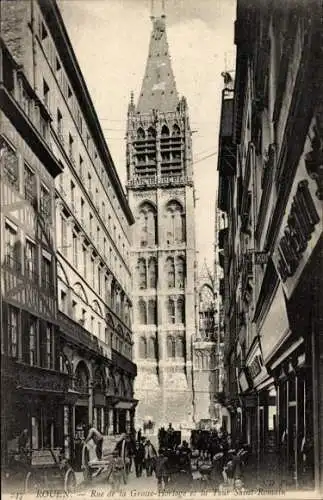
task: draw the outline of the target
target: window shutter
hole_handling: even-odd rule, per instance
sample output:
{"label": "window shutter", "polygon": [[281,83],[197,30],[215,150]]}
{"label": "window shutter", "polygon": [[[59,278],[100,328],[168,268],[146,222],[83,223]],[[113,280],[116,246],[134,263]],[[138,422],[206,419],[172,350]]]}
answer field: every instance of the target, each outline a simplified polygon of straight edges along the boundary
{"label": "window shutter", "polygon": [[4,300],[2,303],[2,318],[1,329],[3,333],[1,336],[1,354],[7,353],[8,351],[8,305]]}
{"label": "window shutter", "polygon": [[22,310],[21,315],[21,332],[22,354],[22,360],[27,363],[29,364],[30,361],[29,356],[29,350],[30,334],[29,330],[30,326],[30,316],[28,312]]}
{"label": "window shutter", "polygon": [[39,363],[41,367],[47,368],[46,346],[46,322],[40,318],[39,323],[39,335],[38,340],[39,348],[40,360],[39,358],[40,363]]}

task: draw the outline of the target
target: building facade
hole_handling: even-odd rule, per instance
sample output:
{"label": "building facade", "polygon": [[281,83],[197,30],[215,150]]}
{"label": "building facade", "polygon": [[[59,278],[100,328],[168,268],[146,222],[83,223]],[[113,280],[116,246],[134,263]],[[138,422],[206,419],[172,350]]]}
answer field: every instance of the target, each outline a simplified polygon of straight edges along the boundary
{"label": "building facade", "polygon": [[217,309],[218,305],[218,292],[216,288],[216,279],[213,273],[209,269],[205,262],[197,279],[198,300],[197,304],[198,324],[197,332],[194,336],[193,341],[194,392],[195,396],[194,401],[194,419],[197,424],[202,420],[222,420],[221,404],[218,401],[219,395],[222,391],[223,369],[222,363],[223,357],[222,353],[223,347],[223,334],[221,335],[219,322],[220,318],[220,311]]}
{"label": "building facade", "polygon": [[[310,11],[300,4],[275,2],[252,5],[239,0],[235,30],[237,50],[235,86],[230,98],[232,105],[222,101],[222,123],[220,134],[221,153],[219,159],[219,207],[228,214],[228,226],[224,235],[224,298],[226,305],[226,350],[228,403],[236,433],[244,433],[258,459],[259,468],[272,459],[277,465],[277,475],[285,486],[322,489],[322,271],[322,106],[323,77],[322,21],[319,2],[312,2]],[[228,169],[225,142],[235,154]]]}
{"label": "building facade", "polygon": [[[75,451],[74,440],[83,437],[88,425],[93,422],[104,434],[124,432],[133,422],[136,401],[133,397],[133,385],[137,370],[132,358],[130,242],[130,227],[134,220],[106,143],[92,102],[77,61],[56,2],[31,0],[30,2],[1,1],[2,38],[17,67],[18,76],[10,77],[4,71],[3,76],[4,85],[16,85],[23,113],[37,121],[48,153],[43,152],[39,160],[19,155],[21,174],[19,188],[23,197],[24,183],[36,185],[40,213],[44,203],[42,199],[44,189],[49,190],[48,215],[44,214],[43,219],[50,228],[51,247],[38,228],[36,235],[24,236],[23,221],[21,230],[22,247],[31,261],[37,256],[37,262],[30,272],[38,276],[39,288],[34,286],[33,296],[39,305],[43,291],[42,285],[51,279],[53,288],[48,298],[49,304],[38,309],[42,312],[37,334],[40,342],[44,342],[41,327],[49,336],[44,322],[51,316],[53,323],[51,354],[41,345],[29,364],[39,366],[42,350],[53,357],[51,368],[58,370],[57,378],[63,381],[60,416],[51,411],[50,418],[31,414],[30,435],[34,447],[57,446],[64,444],[71,454]],[[32,328],[21,323],[20,335],[23,343],[28,331],[34,335]],[[51,262],[40,272],[39,263],[43,254]],[[14,155],[5,152],[5,161],[14,169]],[[25,193],[26,210],[32,219],[29,199]],[[14,133],[5,132],[5,141],[10,140],[14,143]],[[5,324],[13,331],[12,321],[3,316]],[[15,204],[12,209],[5,206],[6,213],[14,214]],[[27,141],[22,130],[17,130],[23,137],[20,141]],[[13,237],[10,232],[10,244],[7,248],[12,248]],[[34,339],[30,339],[29,348],[33,348]],[[48,388],[43,377],[44,393]],[[18,201],[13,199],[9,202],[14,204]]]}
{"label": "building facade", "polygon": [[195,330],[195,253],[194,196],[191,139],[187,104],[185,98],[179,99],[172,70],[166,36],[165,15],[151,18],[153,25],[146,68],[141,91],[136,106],[132,97],[128,112],[127,135],[127,181],[128,199],[136,220],[133,230],[132,262],[133,268],[133,294],[135,357],[138,368],[135,395],[140,401],[137,412],[138,425],[153,430],[172,421],[175,426],[192,422],[193,414],[192,347],[192,337]]}

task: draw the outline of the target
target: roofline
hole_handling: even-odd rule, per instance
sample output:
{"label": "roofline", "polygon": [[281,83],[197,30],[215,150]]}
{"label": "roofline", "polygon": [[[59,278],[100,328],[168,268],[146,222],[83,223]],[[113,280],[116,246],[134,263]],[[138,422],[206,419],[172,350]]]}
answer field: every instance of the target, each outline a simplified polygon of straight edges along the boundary
{"label": "roofline", "polygon": [[75,54],[56,0],[38,0],[38,4],[51,30],[51,34],[55,42],[60,49],[60,57],[64,64],[64,68],[77,95],[79,104],[85,117],[90,130],[92,134],[92,138],[95,143],[107,172],[118,195],[121,206],[127,218],[129,224],[132,225],[135,221],[117,172],[100,124],[99,120],[78,62]]}

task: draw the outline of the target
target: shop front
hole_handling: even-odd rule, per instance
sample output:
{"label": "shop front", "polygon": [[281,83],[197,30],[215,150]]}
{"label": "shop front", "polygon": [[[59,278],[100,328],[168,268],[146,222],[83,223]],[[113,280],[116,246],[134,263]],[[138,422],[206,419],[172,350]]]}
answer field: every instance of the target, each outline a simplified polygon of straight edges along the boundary
{"label": "shop front", "polygon": [[[7,447],[7,456],[16,451],[19,436],[25,431],[27,436],[27,445],[30,449],[61,448],[66,446],[66,437],[70,430],[64,425],[66,421],[65,412],[67,407],[69,414],[73,402],[69,397],[69,390],[71,383],[69,375],[32,366],[13,361],[9,361],[7,368],[10,375],[6,389],[10,393],[10,397],[6,399],[6,403],[3,415],[5,424]],[[67,449],[67,455],[71,451]]]}

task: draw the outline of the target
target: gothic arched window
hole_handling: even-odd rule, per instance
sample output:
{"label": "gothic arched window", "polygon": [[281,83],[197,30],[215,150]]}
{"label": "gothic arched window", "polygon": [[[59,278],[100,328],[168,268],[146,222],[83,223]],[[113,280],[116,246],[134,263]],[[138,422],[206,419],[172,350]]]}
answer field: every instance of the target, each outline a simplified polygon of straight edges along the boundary
{"label": "gothic arched window", "polygon": [[140,359],[144,359],[147,358],[147,346],[146,339],[143,337],[142,336],[139,340],[139,357]]}
{"label": "gothic arched window", "polygon": [[156,137],[156,131],[153,127],[149,127],[148,132],[148,138],[151,139]]}
{"label": "gothic arched window", "polygon": [[176,357],[175,356],[176,352],[175,351],[175,341],[173,337],[169,336],[167,338],[167,357],[170,358]]}
{"label": "gothic arched window", "polygon": [[157,241],[156,216],[156,211],[152,204],[146,202],[141,205],[139,211],[140,236],[140,242],[141,246],[150,246],[155,245]]}
{"label": "gothic arched window", "polygon": [[137,134],[137,139],[139,139],[140,140],[145,138],[145,132],[143,128],[141,126],[139,129],[138,127]]}
{"label": "gothic arched window", "polygon": [[174,324],[176,319],[175,316],[175,304],[174,300],[170,298],[168,301],[168,323]]}
{"label": "gothic arched window", "polygon": [[185,217],[182,206],[178,201],[173,200],[168,203],[166,208],[167,222],[167,243],[169,244],[180,243],[185,241]]}
{"label": "gothic arched window", "polygon": [[184,297],[179,297],[177,301],[177,323],[185,323],[185,302]]}
{"label": "gothic arched window", "polygon": [[76,390],[83,393],[87,393],[89,388],[89,373],[87,367],[83,361],[80,361],[77,366],[75,372],[75,386]]}
{"label": "gothic arched window", "polygon": [[151,337],[148,339],[147,350],[147,357],[151,359],[155,359],[156,357],[156,342],[155,338]]}
{"label": "gothic arched window", "polygon": [[115,311],[117,316],[119,316],[121,312],[121,297],[120,292],[118,292],[116,293],[115,304]]}
{"label": "gothic arched window", "polygon": [[168,257],[166,261],[167,277],[168,288],[172,288],[175,287],[175,270],[174,261],[173,257]]}
{"label": "gothic arched window", "polygon": [[139,323],[142,324],[147,324],[147,311],[146,302],[142,299],[140,299],[138,304],[139,310]]}
{"label": "gothic arched window", "polygon": [[157,284],[157,262],[155,258],[153,257],[152,256],[149,260],[148,269],[148,281],[149,285],[147,285],[151,288],[156,288]]}
{"label": "gothic arched window", "polygon": [[161,136],[166,137],[164,136],[169,136],[170,134],[169,135],[169,130],[167,126],[165,125],[163,125],[161,131]]}
{"label": "gothic arched window", "polygon": [[157,316],[156,300],[154,299],[150,299],[148,302],[148,324],[156,324]]}
{"label": "gothic arched window", "polygon": [[178,125],[176,124],[174,124],[172,134],[174,136],[179,136],[180,134],[180,129]]}
{"label": "gothic arched window", "polygon": [[179,257],[177,258],[176,267],[176,271],[177,275],[176,286],[179,288],[184,288],[185,276],[185,258],[183,257]]}
{"label": "gothic arched window", "polygon": [[185,354],[185,342],[183,337],[180,337],[176,339],[176,357],[183,358]]}
{"label": "gothic arched window", "polygon": [[138,271],[139,285],[139,289],[146,289],[147,287],[147,280],[146,263],[145,259],[141,258],[138,261]]}

